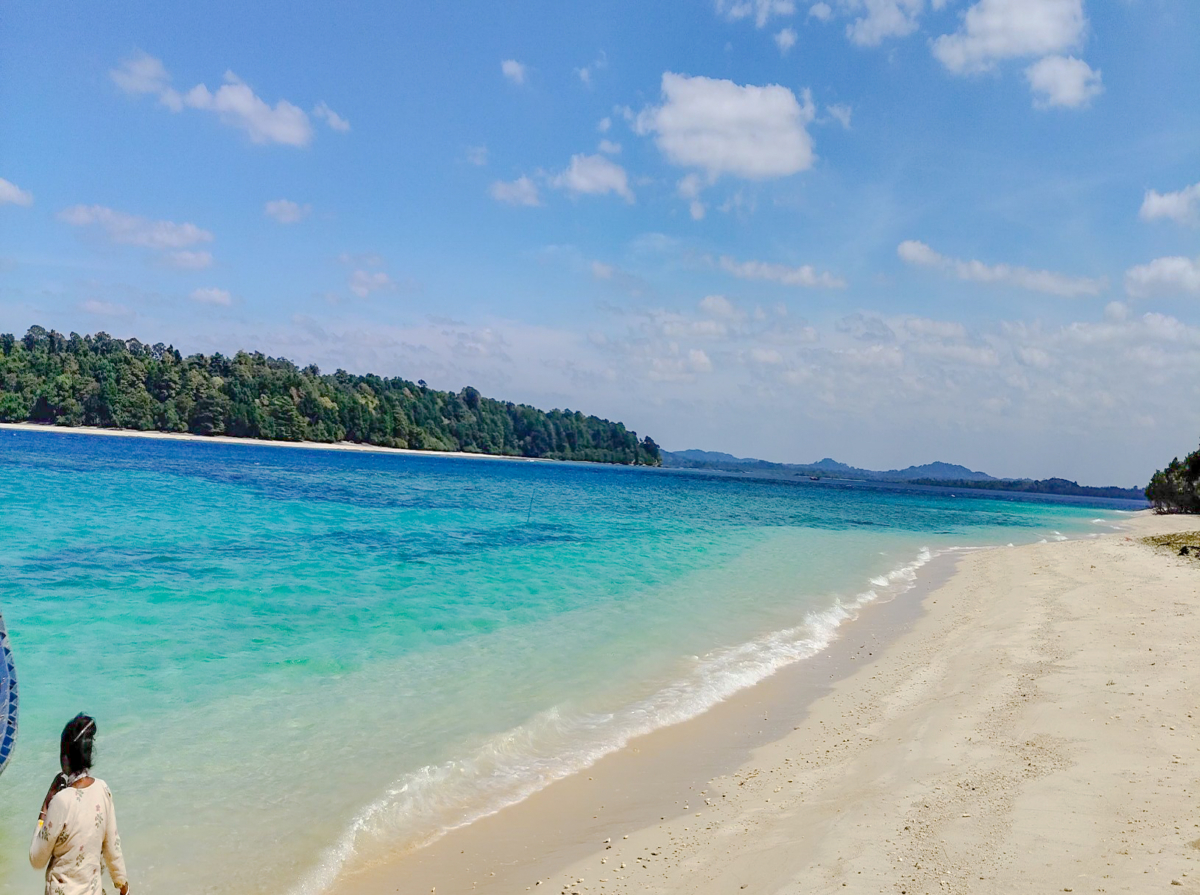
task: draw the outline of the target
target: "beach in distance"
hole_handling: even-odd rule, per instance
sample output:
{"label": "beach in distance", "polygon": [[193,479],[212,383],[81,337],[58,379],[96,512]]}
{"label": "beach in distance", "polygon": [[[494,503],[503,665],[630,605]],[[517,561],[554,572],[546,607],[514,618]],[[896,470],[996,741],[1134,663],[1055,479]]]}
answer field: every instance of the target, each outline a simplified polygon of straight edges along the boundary
{"label": "beach in distance", "polygon": [[410,455],[453,457],[465,457],[482,459],[520,460],[532,462],[556,462],[542,458],[530,458],[499,454],[472,453],[457,451],[420,450],[349,442],[337,442],[291,441],[245,438],[221,435],[197,435],[192,433],[108,428],[89,426],[56,426],[38,423],[0,423],[0,430],[41,432],[150,439],[180,442],[245,445],[249,444],[291,448]]}

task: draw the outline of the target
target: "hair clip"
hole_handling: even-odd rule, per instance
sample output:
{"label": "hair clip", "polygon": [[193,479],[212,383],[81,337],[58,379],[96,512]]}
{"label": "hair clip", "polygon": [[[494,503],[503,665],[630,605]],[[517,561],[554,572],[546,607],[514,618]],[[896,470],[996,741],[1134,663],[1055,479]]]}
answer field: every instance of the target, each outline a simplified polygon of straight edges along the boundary
{"label": "hair clip", "polygon": [[94,725],[94,720],[90,719],[88,721],[75,737],[73,738],[73,742],[78,741],[88,730],[90,728]]}

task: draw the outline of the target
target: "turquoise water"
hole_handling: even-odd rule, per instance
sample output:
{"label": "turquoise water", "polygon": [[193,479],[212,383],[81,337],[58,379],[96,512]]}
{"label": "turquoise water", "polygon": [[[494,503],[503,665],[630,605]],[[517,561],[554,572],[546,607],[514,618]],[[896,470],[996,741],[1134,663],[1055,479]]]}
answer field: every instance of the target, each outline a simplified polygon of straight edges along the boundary
{"label": "turquoise water", "polygon": [[816,483],[776,483],[613,467],[298,450],[0,430],[0,600],[20,674],[23,726],[15,757],[0,781],[0,894],[34,891],[39,882],[23,857],[41,797],[57,765],[57,732],[77,710],[95,714],[99,725],[97,771],[114,789],[131,877],[141,893],[325,892],[341,869],[416,845],[585,766],[639,733],[694,715],[783,665],[815,653],[863,601],[908,588],[921,563],[940,550],[1094,534],[1119,515],[1112,509]]}

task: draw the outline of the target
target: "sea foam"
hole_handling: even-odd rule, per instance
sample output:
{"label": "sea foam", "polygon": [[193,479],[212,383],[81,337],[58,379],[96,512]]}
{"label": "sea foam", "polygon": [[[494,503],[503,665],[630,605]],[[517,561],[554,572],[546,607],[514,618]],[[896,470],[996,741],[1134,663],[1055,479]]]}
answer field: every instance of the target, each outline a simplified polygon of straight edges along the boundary
{"label": "sea foam", "polygon": [[935,552],[923,547],[914,559],[870,581],[871,587],[849,599],[834,598],[828,608],[807,613],[802,623],[732,647],[715,650],[687,661],[693,666],[677,679],[647,697],[611,713],[568,713],[556,707],[540,713],[525,724],[489,739],[471,755],[412,771],[393,783],[381,796],[363,808],[314,868],[292,890],[291,895],[319,895],[332,887],[339,875],[360,856],[397,853],[430,844],[450,832],[521,801],[555,781],[584,770],[637,737],[691,719],[789,665],[818,654],[833,642],[840,627],[872,602],[899,596],[915,587],[918,570],[939,555],[960,549],[949,548]]}

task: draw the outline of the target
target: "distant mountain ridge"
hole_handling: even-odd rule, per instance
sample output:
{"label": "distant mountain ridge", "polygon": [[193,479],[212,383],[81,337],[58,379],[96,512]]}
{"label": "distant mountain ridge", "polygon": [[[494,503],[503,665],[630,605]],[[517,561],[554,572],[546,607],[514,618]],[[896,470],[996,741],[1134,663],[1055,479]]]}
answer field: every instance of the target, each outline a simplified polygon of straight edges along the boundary
{"label": "distant mountain ridge", "polygon": [[801,474],[838,474],[847,478],[890,481],[908,481],[916,479],[931,479],[961,481],[996,481],[995,477],[963,466],[939,461],[898,470],[878,471],[859,468],[828,458],[809,464],[795,464],[777,463],[751,458],[740,458],[728,453],[691,449],[677,452],[662,451],[663,465],[668,467],[705,468],[739,467],[761,469],[773,469]]}
{"label": "distant mountain ridge", "polygon": [[939,461],[897,470],[880,471],[857,468],[828,457],[811,464],[785,464],[750,458],[740,458],[727,453],[693,449],[677,452],[661,451],[662,465],[667,468],[707,469],[741,473],[776,479],[794,479],[799,477],[840,479],[1003,491],[1136,500],[1145,499],[1141,489],[1133,488],[1081,486],[1074,482],[1062,479],[1033,480],[1029,479],[1003,479],[959,465]]}

